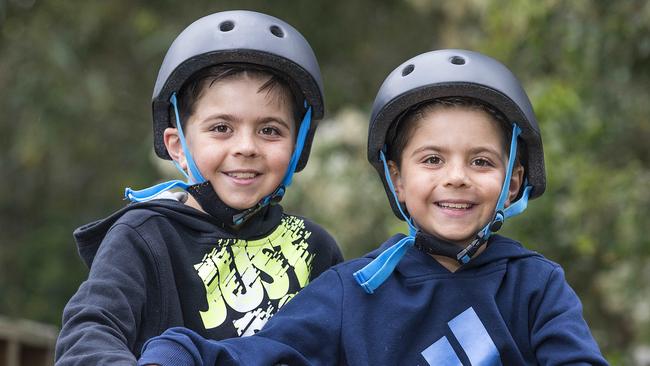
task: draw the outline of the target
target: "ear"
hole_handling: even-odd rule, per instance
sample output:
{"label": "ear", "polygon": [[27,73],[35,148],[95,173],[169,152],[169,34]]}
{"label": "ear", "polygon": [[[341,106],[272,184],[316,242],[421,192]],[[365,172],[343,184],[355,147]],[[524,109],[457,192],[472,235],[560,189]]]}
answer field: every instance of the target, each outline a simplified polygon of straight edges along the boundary
{"label": "ear", "polygon": [[388,166],[391,180],[395,190],[397,197],[400,202],[404,202],[403,195],[403,184],[401,176],[399,169],[397,165],[394,161],[390,160],[387,162]]}
{"label": "ear", "polygon": [[169,127],[164,130],[163,140],[167,150],[172,159],[180,165],[182,169],[187,170],[187,164],[182,145],[177,129]]}
{"label": "ear", "polygon": [[524,173],[524,169],[521,164],[517,164],[513,169],[508,192],[508,197],[506,201],[504,207],[508,207],[511,203],[517,196],[520,190],[521,186],[523,182]]}

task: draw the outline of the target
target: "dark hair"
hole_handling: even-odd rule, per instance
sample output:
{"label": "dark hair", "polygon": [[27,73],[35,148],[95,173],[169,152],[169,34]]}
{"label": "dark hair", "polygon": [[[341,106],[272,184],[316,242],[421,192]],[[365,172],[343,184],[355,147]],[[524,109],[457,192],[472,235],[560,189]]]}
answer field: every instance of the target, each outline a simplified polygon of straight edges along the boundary
{"label": "dark hair", "polygon": [[[294,92],[295,88],[292,88],[290,82],[269,68],[264,67],[252,64],[236,63],[222,64],[207,67],[200,70],[195,73],[183,84],[178,93],[178,102],[179,114],[183,127],[187,122],[188,118],[195,112],[195,107],[197,102],[203,94],[205,90],[219,81],[237,76],[242,74],[254,77],[265,78],[269,78],[258,90],[259,93],[265,91],[269,96],[276,90],[275,94],[281,103],[289,103],[295,123],[299,123],[303,110],[300,106],[299,93]],[[172,106],[170,110],[170,120],[175,125],[176,119]]]}
{"label": "dark hair", "polygon": [[[510,141],[512,137],[512,124],[505,116],[502,112],[488,104],[476,99],[467,97],[445,97],[431,100],[418,104],[405,111],[391,127],[387,133],[388,149],[388,158],[394,161],[399,166],[401,166],[402,156],[403,151],[408,142],[411,137],[417,121],[423,119],[427,113],[437,108],[458,108],[458,107],[482,111],[489,115],[500,127],[504,141],[504,148],[507,154],[509,154],[510,146]],[[525,155],[525,146],[518,144],[516,159],[516,163],[522,161],[521,157]]]}

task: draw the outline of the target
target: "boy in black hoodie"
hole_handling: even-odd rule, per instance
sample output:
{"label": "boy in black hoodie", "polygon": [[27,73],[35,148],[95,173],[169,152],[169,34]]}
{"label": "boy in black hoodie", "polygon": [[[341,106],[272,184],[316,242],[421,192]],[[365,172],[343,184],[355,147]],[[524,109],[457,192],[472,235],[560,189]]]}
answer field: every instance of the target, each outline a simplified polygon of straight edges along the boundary
{"label": "boy in black hoodie", "polygon": [[514,75],[500,62],[479,53],[462,50],[440,50],[422,54],[404,62],[386,78],[375,100],[369,126],[368,159],[380,176],[395,214],[409,223],[410,235],[396,234],[367,256],[332,267],[302,291],[255,336],[218,341],[207,340],[188,329],[174,328],[147,342],[139,364],[180,365],[434,365],[438,366],[501,365],[607,365],[582,316],[581,302],[566,281],[561,267],[511,239],[494,234],[508,218],[525,210],[528,199],[540,196],[545,190],[545,173],[541,136],[529,98]]}
{"label": "boy in black hoodie", "polygon": [[[185,326],[206,337],[221,339],[253,334],[300,290],[326,269],[342,260],[340,251],[332,237],[319,226],[303,218],[285,214],[279,203],[295,172],[304,168],[317,124],[324,112],[322,84],[318,63],[307,41],[289,24],[268,15],[247,11],[229,11],[206,16],[189,25],[173,42],[162,64],[153,93],[154,148],[159,157],[173,161],[188,181],[176,180],[138,191],[127,188],[125,196],[134,202],[106,219],[83,226],[74,232],[82,258],[90,268],[89,276],[65,307],[62,328],[56,347],[56,365],[134,365],[144,342],[172,326]],[[171,188],[180,188],[182,192],[170,193]]]}

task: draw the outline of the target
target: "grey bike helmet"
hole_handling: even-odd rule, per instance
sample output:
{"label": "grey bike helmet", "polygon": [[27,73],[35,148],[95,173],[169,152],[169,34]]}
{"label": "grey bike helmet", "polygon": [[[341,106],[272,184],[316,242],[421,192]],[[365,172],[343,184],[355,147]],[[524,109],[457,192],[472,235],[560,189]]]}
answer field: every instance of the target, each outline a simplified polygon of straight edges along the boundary
{"label": "grey bike helmet", "polygon": [[522,157],[528,183],[533,188],[529,198],[536,198],[543,194],[546,183],[542,143],[540,131],[530,101],[518,80],[503,64],[487,56],[475,52],[455,49],[428,52],[414,57],[399,66],[389,74],[380,88],[373,105],[369,128],[368,143],[368,160],[380,175],[394,212],[398,218],[402,217],[385,178],[383,165],[379,157],[379,151],[392,142],[387,140],[387,134],[392,124],[398,122],[401,115],[411,107],[432,99],[448,97],[470,97],[488,104],[503,113],[510,122],[517,123],[522,130],[520,138],[524,142],[526,155]]}
{"label": "grey bike helmet", "polygon": [[291,86],[295,86],[304,99],[312,108],[312,122],[306,138],[304,147],[295,171],[301,171],[307,162],[313,137],[318,123],[324,114],[323,87],[319,66],[313,51],[303,36],[289,24],[272,16],[256,12],[239,10],[221,12],[206,16],[197,20],[181,32],[169,48],[160,68],[152,96],[154,147],[156,154],[163,159],[171,160],[163,141],[163,133],[166,128],[173,126],[169,118],[170,98],[192,74],[201,69],[212,65],[224,63],[247,63],[267,67],[286,78]]}

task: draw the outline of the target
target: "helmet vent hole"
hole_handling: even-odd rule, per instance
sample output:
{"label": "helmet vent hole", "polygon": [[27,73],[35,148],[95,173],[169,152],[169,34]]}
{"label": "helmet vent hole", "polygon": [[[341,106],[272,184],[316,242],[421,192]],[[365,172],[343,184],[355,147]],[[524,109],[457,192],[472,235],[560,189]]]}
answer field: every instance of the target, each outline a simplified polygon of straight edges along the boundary
{"label": "helmet vent hole", "polygon": [[466,61],[463,57],[459,56],[454,56],[450,58],[450,62],[455,65],[463,65],[467,62]]}
{"label": "helmet vent hole", "polygon": [[275,36],[279,38],[283,38],[284,37],[284,33],[280,27],[276,25],[273,25],[269,28],[271,33]]}
{"label": "helmet vent hole", "polygon": [[228,32],[234,29],[235,24],[231,21],[225,21],[221,23],[220,22],[219,27],[220,31],[224,32]]}
{"label": "helmet vent hole", "polygon": [[408,65],[402,69],[402,76],[404,77],[408,75],[414,71],[414,67],[415,68],[413,64],[410,64]]}

